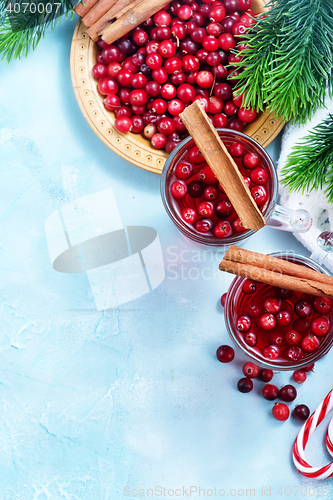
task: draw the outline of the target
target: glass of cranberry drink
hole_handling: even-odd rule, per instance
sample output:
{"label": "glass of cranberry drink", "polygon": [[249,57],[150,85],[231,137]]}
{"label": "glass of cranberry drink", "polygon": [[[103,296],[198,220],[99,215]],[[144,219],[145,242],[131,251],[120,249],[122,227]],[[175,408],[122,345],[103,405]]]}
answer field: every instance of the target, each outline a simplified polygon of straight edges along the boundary
{"label": "glass of cranberry drink", "polygon": [[[279,288],[240,277],[236,277],[231,284],[228,291],[225,304],[225,321],[229,335],[242,352],[257,364],[273,369],[286,370],[293,370],[302,368],[318,360],[329,351],[333,343],[333,316],[332,309],[333,301],[326,297],[316,297],[302,293]],[[329,274],[325,269],[311,259],[295,254],[281,253],[270,254],[308,267],[325,274]]]}
{"label": "glass of cranberry drink", "polygon": [[[188,137],[179,144],[170,154],[165,164],[161,178],[161,194],[163,203],[167,212],[171,219],[182,233],[191,240],[199,244],[218,247],[229,246],[240,242],[252,235],[255,231],[245,229],[222,187],[196,146],[192,138]],[[312,220],[310,214],[304,210],[298,210],[294,211],[277,205],[278,189],[278,180],[275,167],[273,162],[265,150],[253,139],[239,132],[223,129],[218,129],[219,134],[242,174],[255,200],[266,219],[268,226],[295,232],[305,232],[310,228]]]}

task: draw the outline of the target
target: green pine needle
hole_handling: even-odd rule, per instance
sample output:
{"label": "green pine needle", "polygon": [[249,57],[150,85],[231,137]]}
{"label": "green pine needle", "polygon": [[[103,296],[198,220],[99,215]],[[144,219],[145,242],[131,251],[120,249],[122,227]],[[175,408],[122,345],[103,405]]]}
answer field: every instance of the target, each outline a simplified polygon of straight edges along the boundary
{"label": "green pine needle", "polygon": [[286,121],[292,120],[299,123],[305,123],[324,102],[326,85],[331,95],[333,90],[332,70],[333,64],[333,0],[271,0],[268,5],[270,9],[265,15],[258,18],[255,24],[247,34],[244,41],[249,46],[242,50],[242,61],[234,64],[241,72],[239,76],[234,78],[236,82],[235,94],[245,93],[244,105],[261,111],[265,108],[272,112]]}
{"label": "green pine needle", "polygon": [[[0,0],[0,60],[7,59],[7,61],[27,56],[31,50],[35,50],[39,42],[45,35],[46,30],[51,26],[52,30],[60,18],[55,19],[52,15],[46,23],[39,24],[45,14],[35,13],[31,13],[23,14],[23,9],[19,14],[12,17],[10,22],[7,16],[6,9],[7,2]],[[62,4],[65,15],[71,14],[71,19],[73,16],[72,4],[71,0],[56,0]],[[54,4],[54,0],[49,0],[44,3]],[[41,0],[33,0],[36,4],[41,3]],[[29,2],[33,4],[32,0]]]}
{"label": "green pine needle", "polygon": [[292,191],[305,193],[320,190],[324,190],[328,203],[333,203],[333,115],[329,115],[329,117],[309,132],[309,135],[300,140],[300,142],[295,144],[291,152],[288,156],[286,164],[281,171],[282,183]]}

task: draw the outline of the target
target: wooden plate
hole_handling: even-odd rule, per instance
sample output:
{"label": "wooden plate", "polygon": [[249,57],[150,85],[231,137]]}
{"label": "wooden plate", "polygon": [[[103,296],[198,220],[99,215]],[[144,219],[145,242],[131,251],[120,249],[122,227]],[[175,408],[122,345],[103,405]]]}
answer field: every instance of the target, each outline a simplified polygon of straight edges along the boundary
{"label": "wooden plate", "polygon": [[[91,70],[96,61],[97,50],[98,46],[86,34],[84,24],[79,20],[76,26],[72,40],[70,61],[72,81],[76,98],[83,114],[90,126],[97,135],[110,149],[129,162],[143,169],[160,174],[168,154],[164,151],[153,149],[149,140],[138,134],[129,133],[123,134],[117,131],[114,126],[115,115],[104,107],[103,98],[97,91],[97,81],[93,78]],[[254,122],[244,127],[243,132],[252,137],[260,144],[265,147],[276,137],[283,127],[284,123],[265,112],[260,114]]]}

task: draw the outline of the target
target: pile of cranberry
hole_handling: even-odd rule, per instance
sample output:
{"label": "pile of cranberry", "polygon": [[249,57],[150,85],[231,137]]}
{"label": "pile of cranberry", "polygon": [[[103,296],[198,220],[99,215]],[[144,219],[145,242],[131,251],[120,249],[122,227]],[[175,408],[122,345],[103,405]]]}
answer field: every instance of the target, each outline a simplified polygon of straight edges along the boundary
{"label": "pile of cranberry", "polygon": [[[293,385],[289,384],[283,386],[279,389],[276,385],[270,383],[275,373],[270,369],[262,369],[257,365],[252,362],[246,362],[243,366],[242,370],[245,377],[241,378],[237,384],[237,389],[242,393],[247,393],[252,391],[253,387],[253,379],[257,378],[265,383],[261,391],[263,397],[269,401],[273,401],[278,398],[285,402],[283,403],[275,403],[272,409],[272,414],[277,420],[284,421],[288,419],[290,414],[289,408],[285,403],[295,401],[297,394],[297,390]],[[230,363],[234,358],[235,353],[233,348],[227,345],[223,345],[217,348],[216,355],[218,360],[222,363]],[[300,404],[295,407],[292,413],[295,418],[301,421],[305,421],[309,417],[310,411],[308,407],[304,404]],[[301,370],[294,371],[293,376],[293,380],[301,385],[307,378],[307,373],[313,370],[314,363],[310,364]]]}
{"label": "pile of cranberry", "polygon": [[[97,61],[92,70],[94,78],[98,79],[98,92],[105,97],[104,104],[107,109],[116,113],[115,127],[121,132],[141,133],[150,140],[153,147],[171,152],[183,138],[188,135],[186,129],[178,115],[195,100],[200,100],[216,128],[228,128],[241,131],[245,123],[251,123],[256,117],[256,110],[242,108],[242,96],[233,96],[233,81],[230,74],[239,75],[233,64],[241,60],[241,56],[231,52],[251,25],[255,22],[253,13],[250,9],[252,0],[199,0],[174,0],[170,4],[113,44],[108,46],[102,39],[97,42],[101,50],[97,56]],[[236,49],[242,51],[245,45],[241,43]]]}
{"label": "pile of cranberry", "polygon": [[[210,168],[205,162],[204,157],[195,145],[185,154],[181,156],[181,161],[175,165],[170,185],[170,191],[182,220],[191,225],[196,231],[222,239],[246,231],[225,192]],[[229,152],[234,159],[244,179],[250,190],[252,196],[261,210],[265,209],[268,199],[268,172],[262,167],[258,156],[252,152],[247,151],[240,142],[231,142],[228,147]]]}

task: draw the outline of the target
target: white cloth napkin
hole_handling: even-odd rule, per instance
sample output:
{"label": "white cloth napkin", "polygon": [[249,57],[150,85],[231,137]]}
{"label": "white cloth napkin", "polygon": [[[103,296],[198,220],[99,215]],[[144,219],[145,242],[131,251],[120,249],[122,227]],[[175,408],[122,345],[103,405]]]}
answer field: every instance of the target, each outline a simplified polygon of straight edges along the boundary
{"label": "white cloth napkin", "polygon": [[[313,219],[313,224],[309,231],[305,233],[294,233],[294,235],[306,248],[312,252],[317,248],[317,237],[321,232],[326,230],[333,231],[333,204],[328,204],[323,192],[319,191],[314,191],[309,194],[295,193],[290,193],[287,188],[280,183],[279,189],[280,199],[280,204],[291,209],[305,209],[310,213]],[[299,126],[289,123],[285,126],[282,138],[281,152],[278,162],[278,175],[286,162],[287,156],[291,151],[292,146],[302,138],[306,136],[311,129],[327,118],[328,114],[333,112],[333,100],[327,98],[325,103],[326,107],[318,109],[313,118],[304,125]],[[333,254],[325,259],[325,266],[331,271],[333,271]]]}

